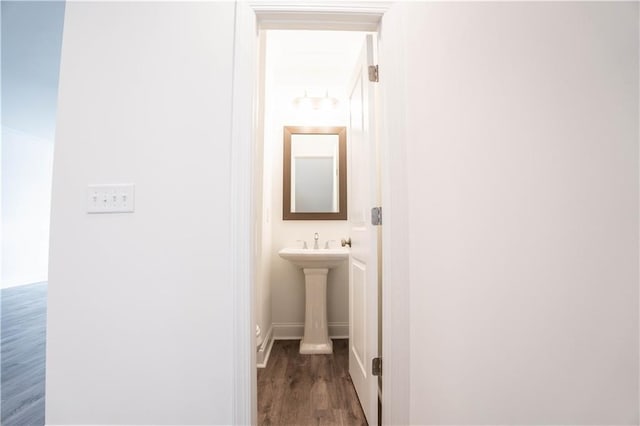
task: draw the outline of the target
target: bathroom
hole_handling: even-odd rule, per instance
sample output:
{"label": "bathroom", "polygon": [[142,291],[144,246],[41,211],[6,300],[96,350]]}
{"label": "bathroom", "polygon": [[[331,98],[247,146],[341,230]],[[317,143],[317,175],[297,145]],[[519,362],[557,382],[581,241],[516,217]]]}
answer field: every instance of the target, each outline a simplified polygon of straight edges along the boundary
{"label": "bathroom", "polygon": [[[354,164],[349,128],[354,112],[350,96],[355,76],[360,74],[359,66],[367,41],[376,39],[361,31],[322,31],[262,30],[259,37],[258,126],[254,172],[254,230],[253,239],[256,334],[256,363],[259,371],[275,362],[271,356],[274,341],[298,352],[299,341],[305,333],[305,275],[302,268],[280,256],[278,252],[285,247],[310,250],[341,249],[344,239],[348,242],[352,231],[354,214],[359,201],[346,194],[353,189],[354,174],[363,172],[362,161]],[[329,214],[320,218],[313,214],[296,214],[290,194],[295,193],[295,167],[290,163],[285,165],[287,131],[302,132],[301,128],[314,128],[316,132],[330,129],[332,135],[342,130],[344,148],[342,168],[335,167],[336,174],[343,178],[341,185],[335,180],[334,202]],[[344,348],[344,356],[337,354],[346,364],[349,357],[346,349],[350,323],[349,300],[349,264],[346,253],[344,261],[329,269],[326,281],[326,318],[329,338]],[[304,363],[319,355],[301,355],[295,354]],[[263,397],[258,386],[259,419],[263,419],[260,401]],[[353,406],[359,409],[358,399],[353,391]],[[289,135],[289,144],[296,137],[305,135]],[[328,353],[326,349],[314,353]]]}

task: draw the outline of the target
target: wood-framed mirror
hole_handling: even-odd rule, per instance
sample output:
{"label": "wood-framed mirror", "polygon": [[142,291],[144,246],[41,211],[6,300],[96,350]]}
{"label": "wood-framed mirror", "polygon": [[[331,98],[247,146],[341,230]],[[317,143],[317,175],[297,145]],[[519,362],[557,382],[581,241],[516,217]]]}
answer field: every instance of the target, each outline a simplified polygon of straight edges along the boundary
{"label": "wood-framed mirror", "polygon": [[347,220],[347,176],[346,127],[320,127],[284,126],[283,193],[283,220]]}

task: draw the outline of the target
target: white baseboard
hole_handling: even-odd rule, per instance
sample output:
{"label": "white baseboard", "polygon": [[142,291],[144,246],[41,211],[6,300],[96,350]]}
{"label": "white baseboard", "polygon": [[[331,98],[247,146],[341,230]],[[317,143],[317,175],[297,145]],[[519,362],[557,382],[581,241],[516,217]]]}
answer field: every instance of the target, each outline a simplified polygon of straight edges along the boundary
{"label": "white baseboard", "polygon": [[[256,359],[256,364],[257,368],[265,368],[268,362],[273,345],[275,340],[298,340],[302,338],[304,333],[304,323],[273,323],[269,328],[257,350]],[[349,323],[335,322],[328,324],[330,338],[339,339],[344,339],[348,338],[349,328]]]}
{"label": "white baseboard", "polygon": [[[297,340],[302,338],[304,333],[304,323],[273,323],[272,326],[273,330],[274,340]],[[348,322],[330,322],[328,325],[330,338],[339,339],[344,339],[348,338],[349,332],[349,326]]]}
{"label": "white baseboard", "polygon": [[274,341],[273,334],[273,325],[269,327],[269,328],[257,350],[256,360],[256,364],[257,368],[265,368],[267,364],[271,351]]}

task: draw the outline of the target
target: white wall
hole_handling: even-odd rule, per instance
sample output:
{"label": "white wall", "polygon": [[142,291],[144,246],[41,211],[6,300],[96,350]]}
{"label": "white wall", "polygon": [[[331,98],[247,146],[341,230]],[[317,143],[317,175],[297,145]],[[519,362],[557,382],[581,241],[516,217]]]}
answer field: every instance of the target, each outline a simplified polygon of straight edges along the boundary
{"label": "white wall", "polygon": [[[234,3],[167,3],[75,2],[67,4],[62,55],[53,190],[47,352],[46,424],[230,424],[232,420],[233,358],[232,314],[233,284],[230,278],[230,141]],[[129,182],[136,183],[135,214],[90,215],[86,214],[86,184]]]}
{"label": "white wall", "polygon": [[638,59],[638,3],[541,3],[401,3],[405,25],[406,115],[410,305],[410,422],[416,424],[638,424]]}
{"label": "white wall", "polygon": [[40,138],[3,126],[2,131],[2,272],[1,288],[5,288],[14,286],[46,281],[48,276],[49,221],[51,194],[51,179],[53,155],[53,141]]}
{"label": "white wall", "polygon": [[55,126],[58,78],[63,19],[65,5],[63,1],[44,2],[1,2],[1,87],[0,94],[2,107],[1,112],[2,135],[0,139],[2,171],[1,187],[2,259],[0,287],[4,288],[48,280],[49,225],[54,132]]}
{"label": "white wall", "polygon": [[[271,232],[271,298],[272,320],[278,337],[292,337],[301,332],[304,321],[304,275],[301,269],[280,258],[277,253],[281,248],[302,245],[296,240],[306,240],[309,247],[313,247],[313,236],[316,231],[319,235],[321,248],[329,240],[334,240],[331,246],[339,246],[340,239],[348,237],[348,221],[286,221],[282,220],[283,144],[283,127],[288,125],[321,126],[346,126],[348,118],[347,102],[344,93],[344,87],[336,85],[335,80],[329,79],[324,83],[332,88],[330,95],[340,97],[341,102],[336,110],[300,110],[293,105],[293,96],[302,96],[305,77],[303,73],[288,83],[281,75],[276,75],[275,61],[280,59],[279,55],[285,55],[280,44],[270,44],[269,37],[274,37],[268,31],[267,36],[266,90],[265,131],[265,170],[270,171],[269,182],[271,186],[268,190],[269,198],[265,198],[265,207],[270,210],[264,214],[270,218]],[[343,337],[348,334],[348,269],[346,265],[330,270],[327,287],[327,307],[330,332]],[[313,76],[317,93],[308,93],[311,97],[325,94],[317,89],[318,77]],[[350,76],[344,74],[338,82],[346,86]],[[295,33],[283,32],[289,37],[296,37]],[[334,64],[323,64],[329,70]]]}
{"label": "white wall", "polygon": [[262,31],[258,37],[257,68],[258,75],[257,88],[257,101],[258,109],[257,114],[256,139],[254,145],[254,165],[253,169],[254,189],[254,211],[256,215],[254,222],[254,268],[255,314],[260,333],[257,337],[256,342],[259,347],[268,337],[272,322],[271,311],[271,221],[270,217],[272,189],[271,175],[272,171],[270,158],[265,158],[264,130],[265,122],[264,112],[265,108],[265,56],[266,34]]}

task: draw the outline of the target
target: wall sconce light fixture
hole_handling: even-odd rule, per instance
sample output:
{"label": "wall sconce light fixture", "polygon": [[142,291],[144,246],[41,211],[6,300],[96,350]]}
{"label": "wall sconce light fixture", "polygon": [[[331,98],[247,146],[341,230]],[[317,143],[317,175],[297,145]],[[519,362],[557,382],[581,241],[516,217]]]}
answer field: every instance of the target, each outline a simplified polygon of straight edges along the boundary
{"label": "wall sconce light fixture", "polygon": [[338,99],[334,97],[330,97],[327,90],[324,97],[318,97],[308,96],[306,89],[303,97],[297,97],[293,100],[293,104],[298,108],[303,109],[324,110],[328,110],[337,108],[338,103]]}

